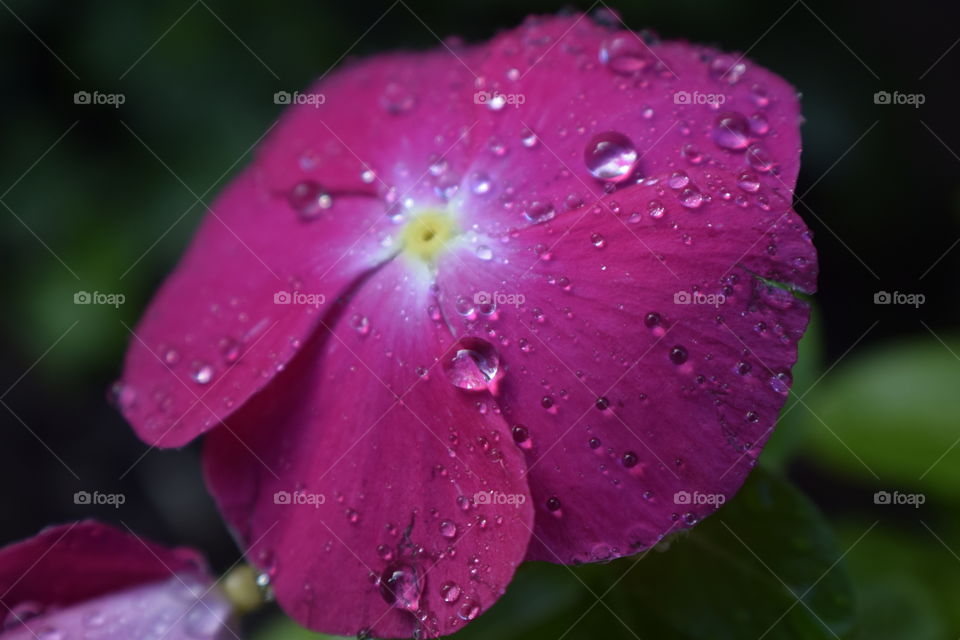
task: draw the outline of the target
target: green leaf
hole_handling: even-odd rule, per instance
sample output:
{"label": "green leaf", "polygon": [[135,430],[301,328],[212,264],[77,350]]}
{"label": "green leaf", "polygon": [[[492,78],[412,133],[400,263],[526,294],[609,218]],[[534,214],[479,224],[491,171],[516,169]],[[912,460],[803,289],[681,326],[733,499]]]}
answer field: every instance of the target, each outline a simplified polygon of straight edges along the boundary
{"label": "green leaf", "polygon": [[888,490],[920,487],[953,500],[960,481],[960,420],[960,358],[960,338],[943,336],[944,343],[931,336],[883,346],[842,364],[821,383],[805,401],[811,410],[799,406],[794,412],[803,414],[809,423],[807,449],[818,464],[831,466],[848,474],[874,479],[873,473],[883,479]]}
{"label": "green leaf", "polygon": [[666,552],[653,552],[639,561],[616,591],[617,612],[628,612],[638,635],[643,638],[710,638],[714,640],[751,638],[815,640],[849,636],[853,628],[854,600],[851,584],[840,559],[843,553],[818,509],[787,482],[758,468],[733,500],[693,530],[674,539]]}

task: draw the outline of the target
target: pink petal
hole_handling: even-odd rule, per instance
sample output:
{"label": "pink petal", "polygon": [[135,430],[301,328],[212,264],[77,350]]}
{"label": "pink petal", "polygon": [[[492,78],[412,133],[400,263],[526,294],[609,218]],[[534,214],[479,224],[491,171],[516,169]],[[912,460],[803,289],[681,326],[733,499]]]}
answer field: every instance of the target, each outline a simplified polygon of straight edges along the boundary
{"label": "pink petal", "polygon": [[[806,228],[789,206],[799,163],[799,109],[794,91],[775,75],[735,56],[680,43],[647,46],[629,32],[609,32],[585,20],[530,21],[527,29],[506,33],[491,44],[481,70],[497,90],[526,96],[526,107],[504,108],[486,120],[492,139],[509,141],[505,155],[480,155],[474,167],[491,177],[493,202],[472,196],[462,206],[471,224],[510,234],[444,259],[437,278],[444,312],[457,336],[498,336],[505,371],[499,400],[509,424],[522,424],[532,437],[526,453],[538,524],[528,558],[568,563],[607,559],[645,549],[673,530],[691,526],[739,488],[765,442],[785,400],[797,343],[807,323],[808,307],[783,290],[764,285],[755,275],[810,292],[815,287],[816,257]],[[617,177],[617,165],[591,154],[597,141],[635,152],[633,172]],[[680,292],[726,297],[723,305],[673,303]],[[721,95],[724,105],[677,103],[678,92]],[[480,292],[503,294],[500,305],[464,305]],[[532,203],[546,203],[551,214],[530,220]],[[604,61],[604,50],[620,52],[616,66]],[[509,83],[510,68],[520,69],[520,79]]]}
{"label": "pink petal", "polygon": [[320,319],[325,304],[347,289],[352,282],[384,257],[375,237],[377,228],[388,225],[381,202],[369,197],[335,196],[329,209],[317,211],[315,220],[305,223],[287,200],[291,185],[285,191],[265,185],[258,170],[247,170],[217,200],[184,259],[164,285],[135,330],[127,355],[123,383],[116,388],[118,405],[144,441],[163,447],[180,446],[217,424],[267,383],[293,356]]}
{"label": "pink petal", "polygon": [[14,640],[85,637],[94,640],[124,640],[147,637],[160,631],[171,640],[233,637],[225,624],[231,609],[213,582],[199,555],[188,549],[167,549],[99,523],[88,521],[45,529],[36,536],[0,549],[0,591],[5,617],[0,636]]}
{"label": "pink petal", "polygon": [[[520,453],[485,393],[469,393],[453,386],[447,375],[469,375],[468,369],[445,369],[439,359],[456,353],[440,320],[427,281],[410,274],[404,260],[385,265],[324,327],[276,383],[271,393],[257,396],[228,422],[233,433],[219,429],[208,436],[205,459],[208,483],[226,517],[248,549],[249,558],[269,575],[279,604],[303,625],[329,633],[352,636],[364,629],[375,637],[410,637],[416,629],[426,636],[451,633],[490,606],[503,592],[525,552],[533,521]],[[476,504],[479,492],[496,492],[491,504]]]}

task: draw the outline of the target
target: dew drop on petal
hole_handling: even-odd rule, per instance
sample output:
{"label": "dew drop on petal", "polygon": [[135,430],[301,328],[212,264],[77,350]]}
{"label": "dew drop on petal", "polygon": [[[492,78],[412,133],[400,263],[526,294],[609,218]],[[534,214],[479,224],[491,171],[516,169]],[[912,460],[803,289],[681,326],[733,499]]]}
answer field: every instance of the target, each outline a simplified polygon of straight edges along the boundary
{"label": "dew drop on petal", "polygon": [[440,594],[441,598],[445,603],[450,604],[456,603],[459,599],[461,594],[461,589],[454,581],[449,581],[442,584],[440,588]]}
{"label": "dew drop on petal", "polygon": [[440,533],[444,538],[451,539],[455,537],[457,533],[457,525],[453,521],[449,520],[444,520],[439,524]]}
{"label": "dew drop on petal", "polygon": [[471,598],[467,598],[460,606],[457,612],[458,617],[465,621],[469,621],[474,619],[480,614],[480,604]]}
{"label": "dew drop on petal", "polygon": [[421,579],[418,571],[414,566],[407,564],[394,564],[387,567],[381,575],[380,582],[380,593],[384,600],[390,605],[396,608],[412,611],[416,611],[419,607],[421,591]]}
{"label": "dew drop on petal", "polygon": [[546,222],[554,218],[556,214],[556,210],[553,204],[548,201],[534,201],[524,212],[524,217],[528,220],[537,224]]}
{"label": "dew drop on petal", "polygon": [[747,120],[742,114],[735,112],[728,112],[717,117],[712,133],[713,140],[722,148],[734,151],[740,151],[746,149],[751,141],[750,125]]}
{"label": "dew drop on petal", "polygon": [[602,43],[599,53],[599,60],[615,73],[622,75],[632,75],[642,72],[651,65],[651,55],[643,42],[632,33],[625,36],[616,36]]}
{"label": "dew drop on petal", "polygon": [[588,170],[596,178],[613,183],[622,181],[630,177],[637,165],[638,155],[636,148],[631,140],[623,134],[615,131],[607,131],[594,136],[585,148],[584,159]]}
{"label": "dew drop on petal", "polygon": [[478,338],[468,337],[460,340],[456,351],[453,356],[446,359],[443,364],[444,371],[452,384],[457,387],[469,391],[482,391],[487,390],[499,371],[499,356],[495,348],[488,341]]}
{"label": "dew drop on petal", "polygon": [[332,198],[320,184],[311,180],[304,180],[293,186],[288,195],[288,200],[292,208],[297,212],[301,219],[307,221],[315,219],[325,210],[330,208],[333,203]]}
{"label": "dew drop on petal", "polygon": [[192,380],[198,384],[204,385],[207,384],[212,380],[214,371],[212,366],[208,364],[196,362],[192,367],[190,376]]}
{"label": "dew drop on petal", "polygon": [[687,361],[688,355],[687,349],[683,346],[677,345],[671,349],[669,356],[670,360],[676,365],[680,365]]}

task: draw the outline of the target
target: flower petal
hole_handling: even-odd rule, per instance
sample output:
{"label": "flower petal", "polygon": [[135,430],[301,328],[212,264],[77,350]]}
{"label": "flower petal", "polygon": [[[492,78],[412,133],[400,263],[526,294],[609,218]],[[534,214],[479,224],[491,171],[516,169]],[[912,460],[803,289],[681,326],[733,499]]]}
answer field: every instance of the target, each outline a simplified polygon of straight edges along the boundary
{"label": "flower petal", "polygon": [[233,636],[227,625],[231,607],[214,584],[199,555],[188,549],[168,549],[99,523],[89,521],[45,529],[30,539],[0,549],[0,599],[5,611],[2,637],[16,640],[82,637],[94,640],[122,640],[145,637],[159,632],[172,640],[191,638],[212,639]]}
{"label": "flower petal", "polygon": [[[583,218],[566,216],[548,224],[526,228],[483,259],[466,251],[441,263],[438,282],[444,314],[458,337],[479,336],[498,341],[504,370],[499,399],[507,424],[522,424],[533,443],[526,451],[531,489],[537,511],[537,528],[529,559],[568,563],[607,559],[649,547],[668,532],[694,524],[737,490],[755,461],[786,398],[797,343],[807,323],[809,307],[788,292],[758,279],[762,277],[788,282],[812,282],[815,257],[802,222],[790,211],[767,213],[718,200],[696,214],[666,200],[664,219],[627,223],[604,208]],[[638,186],[617,195],[628,208],[656,197],[656,187]],[[464,305],[463,301],[481,300],[487,304]],[[687,504],[681,491],[694,496]]]}
{"label": "flower petal", "polygon": [[144,441],[164,447],[179,446],[216,425],[266,384],[289,361],[320,319],[325,303],[332,300],[384,256],[377,233],[388,225],[381,201],[365,196],[334,197],[329,209],[318,210],[308,222],[300,218],[285,193],[264,186],[257,170],[249,170],[235,181],[216,202],[183,260],[161,289],[133,333],[126,359],[123,382],[115,390],[119,407]]}
{"label": "flower petal", "polygon": [[521,456],[484,394],[470,393],[454,386],[437,358],[452,350],[448,332],[439,320],[429,286],[412,280],[406,263],[397,260],[384,266],[329,320],[268,393],[257,396],[228,422],[232,431],[216,430],[208,436],[205,452],[206,477],[223,513],[247,547],[249,558],[269,575],[279,603],[291,616],[312,629],[345,636],[365,630],[376,637],[409,637],[417,627],[426,636],[450,633],[491,605],[503,592],[525,552],[533,521]]}
{"label": "flower petal", "polygon": [[520,424],[531,435],[526,454],[538,523],[528,559],[568,563],[607,559],[649,547],[670,531],[692,525],[738,489],[765,441],[784,401],[809,308],[784,289],[814,290],[817,260],[806,228],[790,207],[799,161],[799,107],[794,90],[775,75],[738,56],[684,43],[659,41],[573,17],[529,20],[522,28],[499,36],[473,60],[488,92],[508,101],[477,126],[475,136],[489,139],[496,153],[478,155],[471,169],[490,177],[490,187],[484,195],[469,194],[461,205],[469,227],[478,231],[475,250],[447,256],[440,265],[438,283],[443,311],[456,336],[497,336],[505,369],[499,400],[508,424]]}

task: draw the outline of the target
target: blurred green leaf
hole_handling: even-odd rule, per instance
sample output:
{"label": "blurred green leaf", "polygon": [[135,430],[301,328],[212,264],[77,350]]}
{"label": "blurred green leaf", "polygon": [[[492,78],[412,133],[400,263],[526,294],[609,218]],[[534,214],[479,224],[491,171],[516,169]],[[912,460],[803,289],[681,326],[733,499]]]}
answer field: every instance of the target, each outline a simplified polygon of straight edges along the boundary
{"label": "blurred green leaf", "polygon": [[762,637],[769,639],[811,639],[848,637],[854,627],[854,600],[851,585],[842,562],[834,565],[843,554],[825,520],[811,502],[780,477],[757,468],[734,499],[690,533],[675,539],[665,553],[653,552],[641,561],[611,596],[642,638],[736,639]]}
{"label": "blurred green leaf", "polygon": [[918,524],[913,535],[895,528],[880,526],[871,529],[869,535],[863,536],[870,523],[847,523],[838,533],[850,546],[859,539],[856,546],[846,559],[858,596],[858,614],[860,637],[887,640],[934,640],[957,637],[958,633],[948,632],[947,625],[960,629],[960,610],[956,606],[960,593],[960,570],[944,571],[944,565],[955,562],[948,551]]}
{"label": "blurred green leaf", "polygon": [[943,336],[944,343],[932,336],[883,346],[842,364],[805,400],[810,410],[798,406],[794,413],[801,413],[809,423],[807,449],[818,463],[831,466],[849,474],[873,478],[871,470],[893,489],[917,486],[954,500],[960,480],[960,421],[960,338]]}

